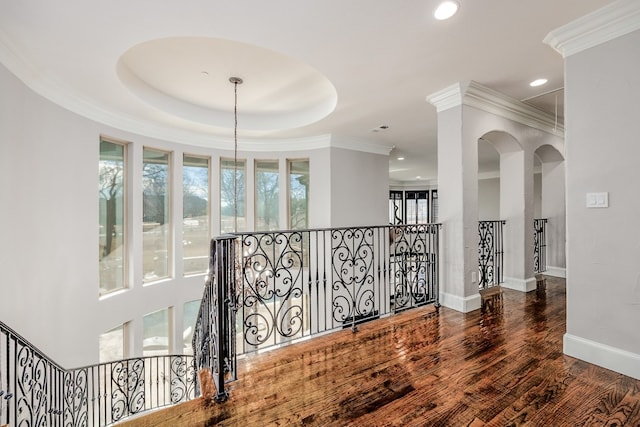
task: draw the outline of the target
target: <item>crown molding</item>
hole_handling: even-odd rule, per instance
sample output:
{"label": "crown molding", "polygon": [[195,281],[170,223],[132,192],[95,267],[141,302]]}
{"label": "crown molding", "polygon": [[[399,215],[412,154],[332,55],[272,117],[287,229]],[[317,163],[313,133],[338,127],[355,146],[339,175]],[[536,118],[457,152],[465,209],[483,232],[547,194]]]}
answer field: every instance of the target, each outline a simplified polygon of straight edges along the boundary
{"label": "crown molding", "polygon": [[543,41],[561,54],[564,58],[601,44],[640,29],[640,2],[636,0],[619,0],[550,32]]}
{"label": "crown molding", "polygon": [[366,140],[345,137],[340,135],[331,135],[331,147],[363,152],[388,156],[393,149],[392,146],[376,144]]}
{"label": "crown molding", "polygon": [[557,124],[553,116],[494,90],[488,88],[474,81],[456,83],[426,97],[427,101],[436,107],[438,113],[461,105],[470,106],[514,121],[561,137],[565,134],[563,124]]}

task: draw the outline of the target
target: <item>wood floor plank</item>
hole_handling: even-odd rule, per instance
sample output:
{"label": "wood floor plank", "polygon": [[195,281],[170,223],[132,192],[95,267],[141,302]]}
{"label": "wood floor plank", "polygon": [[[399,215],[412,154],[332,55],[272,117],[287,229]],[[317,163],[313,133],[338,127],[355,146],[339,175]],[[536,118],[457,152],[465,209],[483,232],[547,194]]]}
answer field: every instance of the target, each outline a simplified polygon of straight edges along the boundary
{"label": "wood floor plank", "polygon": [[503,289],[502,302],[491,309],[464,314],[443,307],[437,313],[431,305],[360,325],[357,333],[344,330],[264,353],[249,356],[239,361],[239,380],[231,384],[229,401],[220,404],[209,404],[200,399],[123,423],[126,427],[173,426],[468,426],[472,427],[491,426],[640,426],[640,382],[567,356],[562,353],[562,337],[566,330],[565,313],[566,300],[564,280],[548,277],[546,291],[525,293]]}

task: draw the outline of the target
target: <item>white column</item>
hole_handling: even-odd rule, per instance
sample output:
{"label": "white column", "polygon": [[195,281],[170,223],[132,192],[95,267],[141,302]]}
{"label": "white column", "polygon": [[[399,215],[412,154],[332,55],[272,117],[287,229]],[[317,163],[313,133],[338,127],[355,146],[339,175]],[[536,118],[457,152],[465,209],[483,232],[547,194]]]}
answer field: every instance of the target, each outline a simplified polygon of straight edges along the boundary
{"label": "white column", "polygon": [[478,163],[477,156],[477,139],[466,132],[463,126],[463,110],[470,107],[460,105],[438,112],[438,174],[439,220],[443,225],[441,241],[441,249],[442,265],[440,281],[441,304],[465,313],[480,308],[480,298],[478,290],[478,211],[477,195],[478,191],[477,176]]}
{"label": "white column", "polygon": [[565,165],[564,161],[559,161],[555,162],[542,162],[542,217],[549,219],[546,225],[547,265],[547,270],[545,273],[553,276],[562,277],[566,277],[566,255],[565,250],[566,234],[565,219],[566,215],[565,196]]}
{"label": "white column", "polygon": [[526,151],[516,151],[500,154],[500,218],[507,221],[504,227],[504,287],[527,292],[535,289],[535,278],[533,272],[534,226],[533,221],[534,204],[533,189],[533,154]]}

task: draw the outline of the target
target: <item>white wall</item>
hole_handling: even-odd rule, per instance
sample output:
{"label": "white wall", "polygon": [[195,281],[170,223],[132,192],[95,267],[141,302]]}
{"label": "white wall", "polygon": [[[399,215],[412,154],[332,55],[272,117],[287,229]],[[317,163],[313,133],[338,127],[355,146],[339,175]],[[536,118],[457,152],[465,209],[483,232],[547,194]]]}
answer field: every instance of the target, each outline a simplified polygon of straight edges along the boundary
{"label": "white wall", "polygon": [[[175,265],[176,278],[144,286],[141,279],[141,199],[134,190],[141,188],[141,168],[134,167],[130,177],[132,226],[131,267],[134,271],[131,288],[99,300],[98,291],[98,202],[97,189],[100,134],[129,142],[130,164],[141,165],[142,146],[172,151],[177,173],[183,153],[212,156],[212,211],[213,235],[219,234],[219,211],[217,206],[219,158],[233,156],[232,152],[189,146],[142,137],[99,124],[63,109],[35,94],[4,68],[0,66],[0,221],[4,229],[0,249],[0,319],[33,343],[60,364],[69,368],[98,362],[98,338],[100,334],[125,322],[130,322],[132,337],[132,355],[142,354],[142,317],[150,312],[174,306],[175,330],[178,336],[182,328],[182,307],[184,303],[201,298],[204,276],[182,277],[180,265]],[[384,156],[327,147],[305,151],[239,153],[239,157],[247,159],[248,170],[247,191],[253,191],[253,159],[279,159],[282,171],[288,159],[310,158],[310,227],[332,227],[332,215],[340,224],[387,223],[388,159]],[[175,174],[172,210],[179,216],[181,211],[181,179]],[[336,203],[331,203],[332,182],[343,183],[345,192],[335,192]],[[180,259],[182,239],[174,238],[175,257]],[[286,226],[286,203],[281,202],[281,228]],[[253,220],[253,204],[248,202],[249,225]],[[181,223],[177,220],[174,234],[180,237]],[[181,342],[175,342],[174,351],[181,350]],[[354,214],[363,209],[367,210],[364,217]],[[375,177],[382,171],[383,178]],[[343,199],[348,192],[350,200]]]}
{"label": "white wall", "polygon": [[332,226],[383,225],[388,223],[388,204],[389,190],[388,167],[388,156],[347,150],[340,148],[331,148],[331,220]]}
{"label": "white wall", "polygon": [[[565,339],[565,352],[612,369],[640,378],[640,341],[638,333],[640,322],[640,230],[637,223],[640,216],[640,198],[638,193],[640,148],[640,116],[640,31],[636,31],[572,55],[566,58],[566,126],[568,130],[566,145],[567,223],[567,285],[568,289],[567,332]],[[586,208],[586,194],[591,192],[609,192],[609,208]]]}
{"label": "white wall", "polygon": [[494,178],[478,179],[478,216],[480,221],[492,220],[496,220],[500,219],[500,180],[499,176]]}

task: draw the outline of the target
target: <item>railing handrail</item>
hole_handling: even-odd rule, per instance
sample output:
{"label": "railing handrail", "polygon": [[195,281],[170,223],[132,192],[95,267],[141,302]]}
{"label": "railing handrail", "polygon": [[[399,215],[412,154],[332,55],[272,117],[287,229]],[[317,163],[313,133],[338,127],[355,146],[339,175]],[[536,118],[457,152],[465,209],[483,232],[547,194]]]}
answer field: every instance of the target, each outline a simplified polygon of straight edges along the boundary
{"label": "railing handrail", "polygon": [[119,362],[126,362],[135,360],[174,357],[193,357],[193,355],[176,353],[159,355],[131,357],[105,362],[101,362],[94,364],[85,365],[73,368],[64,368],[58,363],[54,361],[41,350],[5,323],[0,320],[0,332],[8,332],[8,335],[12,335],[18,339],[33,351],[37,352],[40,358],[44,359],[59,370],[65,373],[85,369],[94,368]]}
{"label": "railing handrail", "polygon": [[41,358],[46,360],[52,365],[61,371],[66,372],[67,370],[47,356],[46,354],[28,340],[18,333],[13,329],[4,323],[5,322],[0,321],[0,333],[5,332],[15,337],[23,343],[32,350],[38,353]]}
{"label": "railing handrail", "polygon": [[313,228],[279,230],[252,231],[232,232],[233,233],[224,234],[213,239],[219,239],[228,236],[239,236],[248,235],[265,234],[280,233],[284,234],[289,233],[307,232],[326,231],[341,231],[355,229],[370,229],[393,228],[397,228],[421,226],[435,226],[442,227],[442,223],[439,222],[435,223],[404,224],[402,224],[368,225],[370,226],[347,226],[335,227]]}
{"label": "railing handrail", "polygon": [[[40,425],[59,424],[71,427],[110,425],[132,415],[191,399],[197,396],[194,356],[186,354],[169,354],[132,357],[67,369],[54,361],[27,339],[0,320],[0,415],[0,425],[11,425],[34,424]],[[132,377],[136,388],[130,389]]]}

